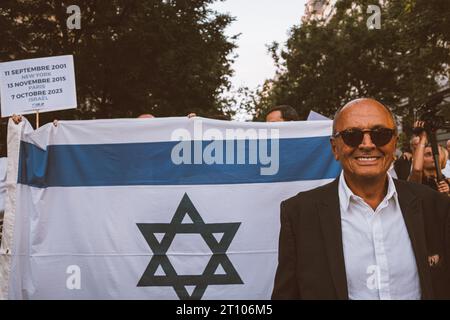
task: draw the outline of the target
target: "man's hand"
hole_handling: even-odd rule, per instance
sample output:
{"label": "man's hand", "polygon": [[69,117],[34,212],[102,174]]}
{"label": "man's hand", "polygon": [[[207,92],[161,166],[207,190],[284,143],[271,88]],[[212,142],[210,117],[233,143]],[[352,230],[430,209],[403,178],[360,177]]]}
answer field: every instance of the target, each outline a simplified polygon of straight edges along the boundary
{"label": "man's hand", "polygon": [[22,120],[22,116],[20,115],[13,114],[11,118],[16,125],[20,123]]}
{"label": "man's hand", "polygon": [[443,181],[441,181],[437,184],[438,190],[440,193],[449,194],[450,190],[450,188],[448,184],[444,179]]}
{"label": "man's hand", "polygon": [[[419,137],[420,139],[419,144],[421,144],[425,146],[428,144],[428,139],[427,134],[425,130],[424,130],[420,133]],[[416,121],[414,124],[414,128],[424,128],[425,122],[423,121]]]}

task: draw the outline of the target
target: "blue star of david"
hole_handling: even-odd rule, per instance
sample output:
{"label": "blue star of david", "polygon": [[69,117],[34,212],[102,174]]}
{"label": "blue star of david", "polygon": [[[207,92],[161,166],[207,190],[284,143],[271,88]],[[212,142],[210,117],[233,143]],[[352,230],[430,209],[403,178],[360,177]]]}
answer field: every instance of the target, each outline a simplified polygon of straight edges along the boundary
{"label": "blue star of david", "polygon": [[[225,285],[244,284],[226,253],[241,223],[224,223],[206,224],[186,193],[182,199],[170,223],[136,224],[153,252],[152,258],[143,275],[138,283],[137,287],[173,287],[180,300],[200,300],[203,296],[206,290],[209,285]],[[176,234],[200,234],[212,252],[212,255],[202,275],[178,275],[172,264],[167,256],[167,252],[173,241]],[[188,224],[183,224],[182,221],[187,214],[194,223]],[[157,275],[155,274],[160,265],[166,275]],[[219,241],[212,235],[215,233],[223,233],[223,237]],[[220,265],[226,274],[214,274]],[[190,296],[185,286],[194,286],[195,288]],[[160,243],[154,234],[165,234]],[[189,263],[187,259],[185,263]]]}

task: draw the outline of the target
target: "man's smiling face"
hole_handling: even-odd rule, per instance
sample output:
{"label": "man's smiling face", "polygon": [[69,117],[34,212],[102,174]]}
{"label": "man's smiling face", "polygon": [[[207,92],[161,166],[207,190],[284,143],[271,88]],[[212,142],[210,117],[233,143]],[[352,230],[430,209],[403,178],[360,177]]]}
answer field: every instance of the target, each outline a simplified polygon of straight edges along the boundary
{"label": "man's smiling face", "polygon": [[[397,138],[395,135],[385,146],[376,146],[371,139],[369,133],[365,133],[362,142],[356,147],[351,147],[344,143],[342,137],[337,137],[331,140],[332,148],[336,160],[340,161],[347,179],[364,179],[383,178],[388,170],[394,158],[394,153],[396,148]],[[395,129],[395,124],[388,111],[380,104],[374,100],[368,99],[361,99],[344,107],[339,116],[336,122],[335,127],[336,132],[341,132],[345,130],[355,128],[363,130],[372,130],[378,128],[384,128]]]}

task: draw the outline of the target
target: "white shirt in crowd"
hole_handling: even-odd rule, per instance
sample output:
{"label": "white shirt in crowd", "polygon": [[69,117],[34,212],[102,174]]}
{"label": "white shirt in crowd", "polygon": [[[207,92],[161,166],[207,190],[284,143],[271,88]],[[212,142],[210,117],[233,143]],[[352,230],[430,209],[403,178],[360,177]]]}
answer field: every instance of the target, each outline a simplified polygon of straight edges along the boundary
{"label": "white shirt in crowd", "polygon": [[361,198],[355,195],[348,187],[342,171],[339,183],[339,194],[341,215],[342,237],[349,298],[357,300],[388,300],[392,299],[413,300],[421,299],[421,290],[415,257],[399,203],[396,189],[392,178],[388,173],[388,188],[386,196],[375,211]]}

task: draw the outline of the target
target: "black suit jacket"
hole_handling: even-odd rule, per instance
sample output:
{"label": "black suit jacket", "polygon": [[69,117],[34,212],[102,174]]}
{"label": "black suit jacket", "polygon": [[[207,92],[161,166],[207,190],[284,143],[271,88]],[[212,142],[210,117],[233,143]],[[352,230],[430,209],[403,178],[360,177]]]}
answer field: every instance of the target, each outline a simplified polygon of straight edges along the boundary
{"label": "black suit jacket", "polygon": [[[340,206],[338,192],[338,178],[331,183],[313,190],[301,193],[281,203],[281,226],[279,246],[279,262],[276,274],[272,299],[348,299],[348,292],[342,241]],[[425,186],[398,180],[394,180],[402,212],[412,245],[416,260],[423,299],[432,299],[444,297],[443,281],[440,277],[441,271],[435,274],[435,269],[443,270],[444,235],[445,221],[450,209],[450,199]],[[428,263],[428,256],[438,253],[441,257],[440,266],[431,268]]]}

